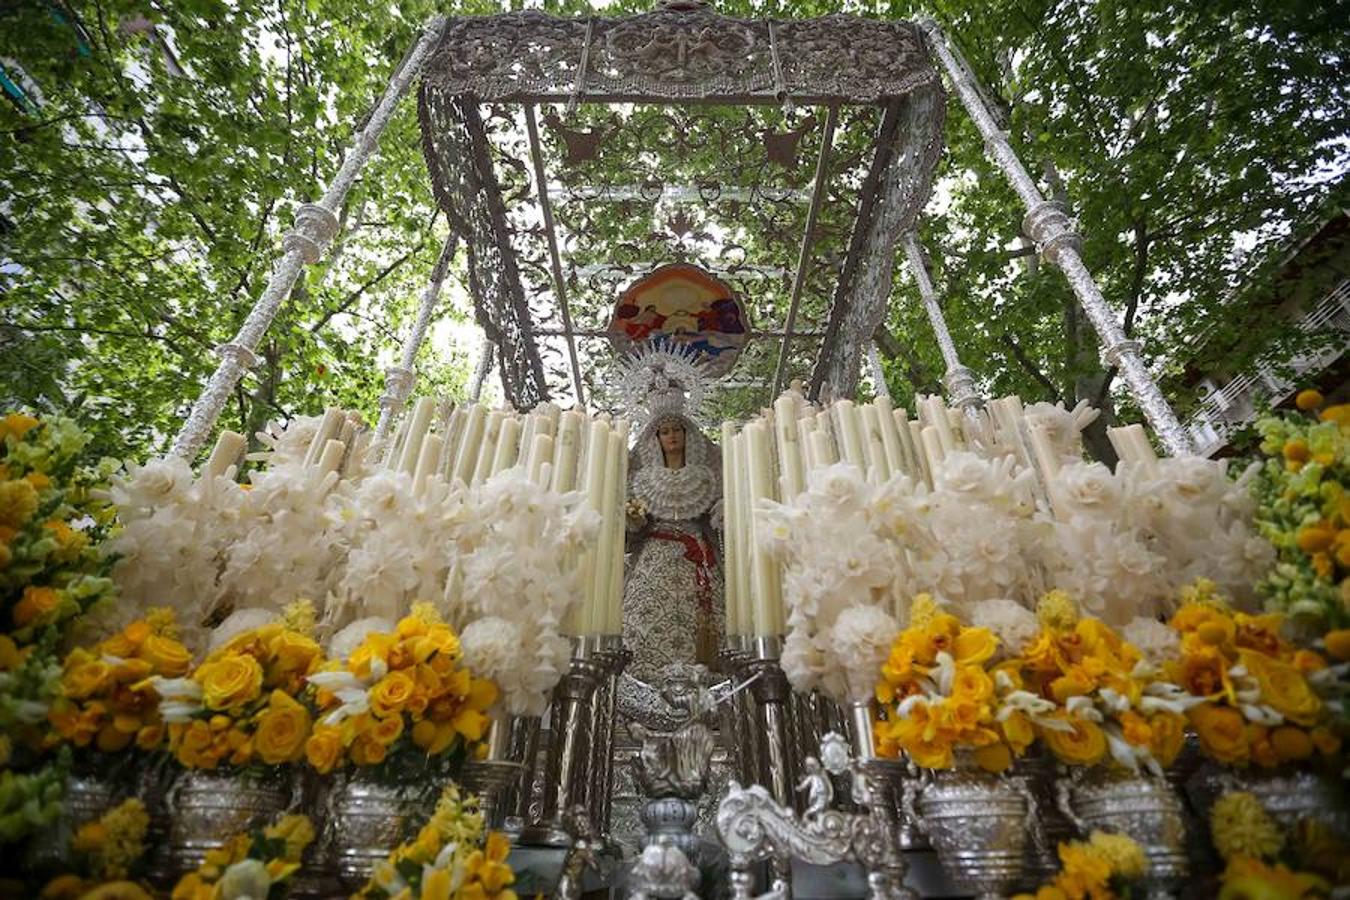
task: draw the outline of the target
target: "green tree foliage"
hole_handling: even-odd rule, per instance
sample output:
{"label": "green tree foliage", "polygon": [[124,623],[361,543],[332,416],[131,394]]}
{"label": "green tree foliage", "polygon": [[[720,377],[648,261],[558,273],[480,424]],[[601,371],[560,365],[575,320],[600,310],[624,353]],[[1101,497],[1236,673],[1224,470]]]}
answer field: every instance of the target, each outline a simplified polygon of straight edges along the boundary
{"label": "green tree foliage", "polygon": [[[0,112],[0,256],[5,262],[0,329],[0,399],[77,414],[111,453],[164,447],[214,362],[210,348],[229,337],[259,292],[296,204],[313,198],[337,165],[343,148],[427,14],[496,12],[492,2],[361,4],[345,0],[99,0],[23,3],[0,20],[0,57],[16,60],[42,91],[35,109],[12,104]],[[1341,202],[1347,128],[1344,3],[1280,2],[1182,4],[1163,0],[934,0],[921,5],[947,27],[1005,119],[1013,142],[1048,196],[1063,199],[1083,224],[1086,263],[1160,375],[1174,374],[1187,361],[1239,367],[1293,335],[1242,283],[1311,212]],[[269,418],[316,410],[331,401],[373,411],[381,377],[446,230],[431,199],[411,104],[405,104],[343,213],[344,229],[331,259],[307,272],[268,337],[262,366],[244,380],[225,422],[251,431]],[[957,345],[990,396],[1018,392],[1024,399],[1127,403],[1062,275],[1030,254],[1020,234],[1022,209],[953,96],[938,195],[920,226]],[[892,388],[901,397],[934,389],[943,366],[911,282],[899,264],[890,315],[880,341]],[[787,18],[845,12],[884,17],[914,17],[920,5],[906,0],[718,0],[724,14]],[[441,350],[421,359],[435,386],[452,391],[463,381],[466,360]],[[866,146],[869,116],[835,138],[841,147]],[[592,15],[584,0],[549,0],[550,12]],[[650,0],[619,0],[602,14],[650,10]],[[629,154],[612,154],[607,165],[630,165]],[[1093,450],[1109,456],[1098,433]]]}
{"label": "green tree foliage", "polygon": [[[92,429],[105,453],[148,452],[165,447],[216,361],[212,348],[230,338],[260,292],[297,204],[316,197],[338,166],[346,144],[380,95],[386,79],[437,5],[427,1],[367,5],[346,0],[178,0],[172,3],[102,0],[94,3],[22,3],[0,21],[0,53],[8,76],[29,87],[30,105],[7,104],[0,114],[0,207],[3,216],[4,302],[0,314],[0,396],[4,403],[72,413]],[[261,346],[262,363],[241,384],[222,424],[252,433],[269,419],[316,411],[329,402],[374,411],[382,377],[440,247],[446,225],[433,204],[417,137],[414,103],[404,103],[380,150],[340,212],[343,229],[327,259],[306,272]],[[444,351],[425,353],[420,363],[432,386],[453,391],[463,382],[466,360]]]}

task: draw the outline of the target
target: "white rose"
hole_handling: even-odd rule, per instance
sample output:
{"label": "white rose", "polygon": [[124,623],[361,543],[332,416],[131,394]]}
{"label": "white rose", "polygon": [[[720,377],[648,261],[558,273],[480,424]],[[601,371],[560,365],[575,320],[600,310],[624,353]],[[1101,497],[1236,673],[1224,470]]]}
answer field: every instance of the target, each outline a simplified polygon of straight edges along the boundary
{"label": "white rose", "polygon": [[1081,513],[1092,515],[1100,515],[1112,513],[1117,509],[1121,498],[1121,490],[1119,484],[1109,469],[1100,463],[1078,463],[1063,467],[1052,481],[1051,488],[1056,506],[1061,508],[1061,512],[1070,514]]}
{"label": "white rose", "polygon": [[944,459],[939,469],[937,483],[939,489],[965,494],[983,492],[988,482],[989,464],[974,453],[959,451],[950,454]]}

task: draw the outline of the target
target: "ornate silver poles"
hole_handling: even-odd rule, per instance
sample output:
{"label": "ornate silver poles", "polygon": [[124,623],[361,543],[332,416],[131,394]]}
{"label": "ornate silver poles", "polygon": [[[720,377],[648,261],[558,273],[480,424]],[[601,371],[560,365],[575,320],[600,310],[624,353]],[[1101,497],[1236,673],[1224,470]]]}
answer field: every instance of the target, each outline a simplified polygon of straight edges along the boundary
{"label": "ornate silver poles", "polygon": [[946,371],[944,379],[951,403],[969,414],[980,405],[981,401],[970,369],[962,365],[926,265],[922,247],[915,232],[910,230],[902,239],[910,269],[920,293],[924,307],[944,361]]}
{"label": "ornate silver poles", "polygon": [[1061,269],[1101,339],[1103,362],[1118,367],[1126,383],[1153,428],[1171,455],[1192,454],[1191,442],[1176,415],[1148,371],[1140,355],[1140,342],[1128,339],[1079,254],[1082,239],[1062,205],[1045,199],[1011,146],[1005,133],[999,128],[984,103],[971,72],[956,59],[940,26],[927,16],[919,20],[954,87],[985,140],[987,150],[1028,209],[1023,226],[1043,256]]}
{"label": "ornate silver poles", "polygon": [[446,240],[428,283],[420,299],[418,314],[403,344],[400,364],[386,369],[385,393],[379,399],[380,413],[373,441],[377,445],[387,437],[392,420],[403,408],[411,392],[416,376],[414,367],[417,355],[424,340],[446,276],[449,264],[458,243],[458,234],[452,231]]}
{"label": "ornate silver poles", "polygon": [[438,16],[428,22],[414,48],[393,76],[367,123],[344,158],[339,171],[318,203],[304,203],[297,209],[295,227],[283,239],[283,254],[273,269],[269,282],[232,341],[216,349],[222,360],[195,403],[174,443],[173,454],[191,459],[202,447],[234,388],[244,372],[258,362],[255,349],[307,263],[315,265],[337,232],[338,220],[336,213],[372,152],[398,104],[441,37],[447,19]]}

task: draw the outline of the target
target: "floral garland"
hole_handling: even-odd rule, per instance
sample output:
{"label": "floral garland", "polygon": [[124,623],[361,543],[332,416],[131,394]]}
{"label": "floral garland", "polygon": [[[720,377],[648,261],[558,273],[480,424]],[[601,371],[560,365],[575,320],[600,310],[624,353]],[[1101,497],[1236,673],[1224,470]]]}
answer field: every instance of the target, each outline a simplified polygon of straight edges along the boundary
{"label": "floral garland", "polygon": [[1188,717],[1205,754],[1224,765],[1274,767],[1283,763],[1308,761],[1318,756],[1335,761],[1341,746],[1336,711],[1345,689],[1343,679],[1350,665],[1332,665],[1317,651],[1297,648],[1282,636],[1284,617],[1278,613],[1255,615],[1234,611],[1210,582],[1202,580],[1183,593],[1182,604],[1168,624],[1180,637],[1179,658],[1167,666],[1172,680],[1199,702],[1189,708]]}
{"label": "floral garland", "polygon": [[83,874],[68,873],[57,876],[50,880],[41,892],[42,900],[73,900],[90,897],[123,900],[151,900],[153,892],[131,878],[143,857],[150,818],[142,802],[133,798],[125,801],[109,810],[97,819],[81,825],[71,838],[70,848]]}
{"label": "floral garland", "polygon": [[321,718],[302,746],[304,754],[317,772],[326,773],[346,764],[367,768],[379,767],[377,775],[404,780],[411,768],[401,764],[414,760],[424,763],[437,761],[454,768],[483,736],[489,724],[488,712],[497,698],[497,689],[491,680],[476,677],[463,665],[459,638],[429,604],[415,604],[412,614],[402,619],[392,633],[371,632],[343,663],[331,663],[306,678],[316,689],[315,701]]}
{"label": "floral garland", "polygon": [[219,766],[279,765],[302,760],[313,721],[313,702],[306,694],[306,677],[317,671],[322,662],[322,649],[314,639],[280,621],[238,634],[208,656],[185,678],[150,677],[147,682],[163,699],[159,710],[168,730],[168,749],[183,767],[213,770]]}

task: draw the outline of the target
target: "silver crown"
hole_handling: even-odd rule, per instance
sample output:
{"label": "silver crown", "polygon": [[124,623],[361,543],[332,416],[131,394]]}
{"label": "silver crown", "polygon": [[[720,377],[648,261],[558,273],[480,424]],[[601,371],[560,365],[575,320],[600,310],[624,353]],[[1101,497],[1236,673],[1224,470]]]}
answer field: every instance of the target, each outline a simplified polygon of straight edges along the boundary
{"label": "silver crown", "polygon": [[653,421],[667,415],[677,415],[692,419],[696,416],[705,396],[708,379],[704,363],[695,351],[685,346],[662,342],[657,344],[648,344],[624,356],[618,363],[621,369],[620,390],[625,408],[631,420],[641,423]]}

